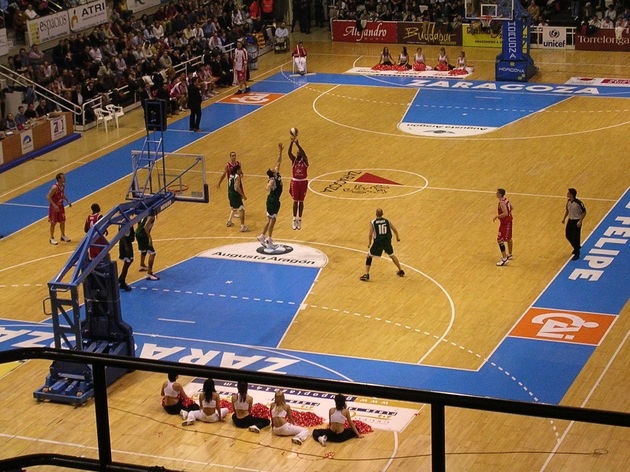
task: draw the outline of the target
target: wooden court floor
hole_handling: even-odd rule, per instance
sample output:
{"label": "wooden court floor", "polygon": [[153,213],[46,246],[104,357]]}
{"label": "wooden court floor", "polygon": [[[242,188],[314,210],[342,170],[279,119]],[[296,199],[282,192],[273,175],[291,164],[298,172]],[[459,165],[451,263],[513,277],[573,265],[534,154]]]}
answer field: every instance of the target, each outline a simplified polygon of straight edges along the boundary
{"label": "wooden court floor", "polygon": [[[330,262],[308,296],[309,307],[301,311],[283,341],[282,348],[476,370],[571,255],[561,222],[567,187],[576,187],[589,210],[582,234],[588,235],[629,185],[630,100],[574,98],[478,139],[409,138],[395,128],[414,92],[409,89],[310,85],[194,143],[180,152],[204,153],[212,193],[210,205],[177,204],[160,215],[153,235],[158,251],[156,269],[166,268],[211,247],[254,239],[264,224],[265,170],[274,164],[278,141],[288,146],[288,129],[299,127],[301,142],[309,156],[312,189],[320,190],[330,183],[330,175],[345,169],[387,169],[390,175],[421,175],[427,183],[421,191],[376,201],[371,194],[350,199],[330,198],[311,191],[307,197],[302,231],[291,231],[289,195],[283,195],[283,206],[273,238],[315,246],[326,253]],[[265,432],[259,436],[234,429],[229,423],[181,429],[178,419],[164,414],[159,404],[160,376],[138,372],[123,377],[109,391],[114,460],[189,470],[405,471],[430,469],[430,414],[425,406],[402,434],[381,431],[325,449],[312,440],[299,447]],[[447,409],[447,466],[452,471],[622,471],[630,458],[630,431],[614,428]],[[0,457],[45,451],[96,457],[93,405],[77,408],[33,401],[32,392],[43,383],[49,363],[31,361],[1,372],[0,395],[5,406],[0,413]],[[67,208],[70,245],[49,246],[47,221],[42,220],[0,241],[0,318],[40,322],[46,282],[57,273],[82,235],[83,222],[93,201],[108,209],[123,199],[128,184],[120,180]],[[564,398],[561,404],[630,412],[628,365],[630,358],[628,305]],[[0,175],[0,202],[51,180],[57,171],[67,172],[143,135],[141,111],[124,116],[120,129],[88,132],[79,140]],[[541,70],[535,81],[561,83],[573,76],[630,77],[630,54],[535,51],[534,56]],[[322,34],[304,38],[309,54],[309,71],[338,73],[375,63],[381,46],[329,43]],[[401,241],[394,247],[409,276],[399,280],[390,261],[375,260],[370,284],[361,283],[368,224],[378,206],[400,231]],[[245,172],[248,234],[224,226],[228,210],[223,191],[214,188],[230,150],[236,150]],[[504,186],[514,207],[514,261],[507,267],[497,268],[495,189]],[[400,324],[409,324],[463,346],[480,356],[426,336],[415,336],[379,322],[342,318],[312,305],[387,315]],[[466,50],[475,72],[469,79],[492,80],[496,50]],[[264,78],[280,70],[291,70],[288,55],[264,55],[255,77]],[[449,298],[415,271],[422,271],[441,283]],[[437,56],[437,47],[424,47],[426,57]],[[141,278],[132,265],[130,280]],[[286,159],[281,173],[290,173]],[[232,93],[225,90],[215,101]]]}

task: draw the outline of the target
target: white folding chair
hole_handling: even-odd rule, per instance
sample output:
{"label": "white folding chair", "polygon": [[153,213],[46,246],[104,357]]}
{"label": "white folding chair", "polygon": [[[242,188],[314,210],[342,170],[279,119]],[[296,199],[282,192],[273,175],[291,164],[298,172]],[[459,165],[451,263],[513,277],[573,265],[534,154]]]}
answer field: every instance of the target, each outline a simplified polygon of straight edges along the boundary
{"label": "white folding chair", "polygon": [[[299,72],[296,66],[295,57],[292,57],[292,74],[294,74],[299,73]],[[307,58],[303,58],[305,59],[304,68],[304,75],[306,75],[308,71],[307,67],[308,63]]]}
{"label": "white folding chair", "polygon": [[103,124],[104,127],[106,132],[108,132],[107,122],[112,120],[113,118],[112,114],[109,112],[99,107],[97,107],[93,109],[96,117],[96,125],[98,129],[99,122]]}
{"label": "white folding chair", "polygon": [[105,106],[106,109],[110,114],[113,118],[115,122],[117,129],[119,126],[119,117],[125,116],[124,115],[124,110],[122,106],[118,106],[111,104]]}

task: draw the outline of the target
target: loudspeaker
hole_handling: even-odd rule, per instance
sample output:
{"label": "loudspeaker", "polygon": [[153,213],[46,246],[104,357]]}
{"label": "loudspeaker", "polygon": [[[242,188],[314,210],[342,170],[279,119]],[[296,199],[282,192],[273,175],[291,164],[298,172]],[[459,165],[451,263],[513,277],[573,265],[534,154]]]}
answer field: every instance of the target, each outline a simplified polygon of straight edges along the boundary
{"label": "loudspeaker", "polygon": [[145,103],[145,111],[146,127],[147,131],[165,131],[167,128],[167,123],[166,102],[163,100],[147,100]]}

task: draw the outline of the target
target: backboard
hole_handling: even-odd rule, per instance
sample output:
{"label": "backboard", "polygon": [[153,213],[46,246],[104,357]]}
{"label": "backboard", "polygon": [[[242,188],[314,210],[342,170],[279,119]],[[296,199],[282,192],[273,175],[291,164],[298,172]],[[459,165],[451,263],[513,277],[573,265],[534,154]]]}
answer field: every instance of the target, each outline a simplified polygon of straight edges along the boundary
{"label": "backboard", "polygon": [[127,193],[127,200],[139,199],[152,195],[169,192],[174,193],[176,201],[207,203],[210,199],[206,180],[205,159],[204,155],[194,154],[166,153],[151,151],[132,151],[131,155],[132,161],[132,180]]}
{"label": "backboard", "polygon": [[514,1],[521,1],[519,0],[466,0],[465,5],[465,18],[472,20],[479,20],[483,17],[491,16],[495,20],[513,20]]}

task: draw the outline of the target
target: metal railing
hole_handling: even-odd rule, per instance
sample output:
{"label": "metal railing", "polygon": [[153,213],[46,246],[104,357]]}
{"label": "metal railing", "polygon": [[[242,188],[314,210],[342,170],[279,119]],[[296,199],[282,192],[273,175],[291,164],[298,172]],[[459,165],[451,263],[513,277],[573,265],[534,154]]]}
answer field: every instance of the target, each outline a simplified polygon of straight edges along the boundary
{"label": "metal railing", "polygon": [[0,470],[9,470],[32,465],[60,465],[87,470],[114,471],[144,471],[155,470],[153,466],[140,466],[112,461],[111,437],[109,423],[107,390],[105,371],[106,367],[165,373],[174,372],[188,376],[214,378],[236,381],[242,381],[273,386],[332,392],[426,404],[431,404],[431,429],[432,471],[444,472],[446,468],[445,433],[445,407],[452,407],[513,414],[526,416],[567,420],[613,426],[630,427],[630,414],[626,413],[582,408],[522,402],[386,386],[347,382],[295,376],[161,361],[46,348],[25,348],[0,352],[0,364],[27,359],[42,359],[89,364],[92,368],[94,384],[94,397],[98,447],[98,460],[52,454],[41,454],[21,456],[0,460]]}
{"label": "metal railing", "polygon": [[27,88],[29,87],[33,89],[35,95],[50,101],[56,104],[61,109],[72,113],[76,116],[81,114],[81,107],[73,102],[60,95],[53,92],[47,88],[9,68],[4,65],[0,64],[0,76],[8,81],[21,87]]}

